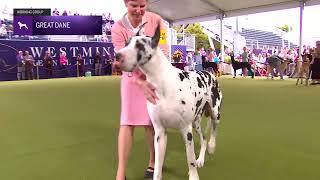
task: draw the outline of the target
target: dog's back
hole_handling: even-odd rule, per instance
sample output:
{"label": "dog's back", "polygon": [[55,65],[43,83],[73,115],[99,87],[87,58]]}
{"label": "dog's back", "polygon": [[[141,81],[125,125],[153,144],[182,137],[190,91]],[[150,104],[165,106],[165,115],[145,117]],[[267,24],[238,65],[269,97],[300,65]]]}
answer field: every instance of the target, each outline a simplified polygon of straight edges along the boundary
{"label": "dog's back", "polygon": [[[197,72],[189,71],[189,72],[176,69],[177,71],[176,78],[172,77],[172,84],[165,89],[163,89],[159,96],[160,101],[158,106],[158,110],[163,113],[158,113],[165,117],[160,118],[166,122],[162,122],[169,128],[180,128],[179,123],[182,121],[192,123],[198,115],[202,115],[205,111],[205,106],[207,102],[211,108],[217,108],[220,104],[222,98],[222,94],[217,80],[214,75],[206,71],[195,71]],[[174,117],[180,121],[170,123],[173,117]]]}

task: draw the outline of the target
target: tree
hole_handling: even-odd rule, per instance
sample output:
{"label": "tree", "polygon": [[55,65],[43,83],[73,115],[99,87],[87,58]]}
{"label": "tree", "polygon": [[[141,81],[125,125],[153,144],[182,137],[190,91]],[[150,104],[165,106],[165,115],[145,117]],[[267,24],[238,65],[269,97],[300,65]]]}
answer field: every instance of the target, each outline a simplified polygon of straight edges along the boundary
{"label": "tree", "polygon": [[[208,37],[202,30],[202,29],[199,22],[195,24],[189,24],[189,26],[185,29],[185,33],[193,34],[195,35],[196,43],[196,49],[198,48],[202,48],[209,49],[210,47],[210,45]],[[173,29],[175,29],[178,33],[180,29],[180,26],[174,26]]]}
{"label": "tree", "polygon": [[289,32],[293,30],[292,26],[290,26],[286,24],[285,25],[277,27],[279,29],[283,31],[288,33]]}
{"label": "tree", "polygon": [[195,23],[197,24],[193,24],[189,25],[185,31],[187,33],[193,34],[195,35],[196,43],[196,49],[201,48],[209,49],[210,47],[210,45],[208,37],[202,30],[201,25],[200,27],[200,23]]}

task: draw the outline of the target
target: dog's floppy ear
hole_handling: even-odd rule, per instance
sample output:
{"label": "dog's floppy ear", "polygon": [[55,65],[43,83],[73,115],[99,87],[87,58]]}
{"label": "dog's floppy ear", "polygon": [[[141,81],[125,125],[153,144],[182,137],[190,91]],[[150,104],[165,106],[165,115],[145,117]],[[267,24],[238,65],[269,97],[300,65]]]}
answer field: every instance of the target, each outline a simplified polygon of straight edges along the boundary
{"label": "dog's floppy ear", "polygon": [[159,22],[156,29],[154,36],[152,38],[152,48],[156,48],[158,46],[160,38],[160,22]]}
{"label": "dog's floppy ear", "polygon": [[143,23],[141,26],[140,24],[139,30],[136,34],[136,36],[141,36],[145,35],[144,32],[144,28],[142,27],[146,26],[144,25],[148,23],[147,22]]}

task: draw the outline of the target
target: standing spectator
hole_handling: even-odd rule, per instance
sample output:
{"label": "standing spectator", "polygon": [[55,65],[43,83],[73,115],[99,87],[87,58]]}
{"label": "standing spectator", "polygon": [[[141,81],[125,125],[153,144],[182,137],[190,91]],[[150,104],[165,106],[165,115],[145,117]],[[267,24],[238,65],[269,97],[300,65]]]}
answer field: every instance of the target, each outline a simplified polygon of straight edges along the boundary
{"label": "standing spectator", "polygon": [[202,56],[203,57],[201,54],[201,50],[199,48],[195,53],[195,60],[194,58],[195,62],[195,70],[198,71],[202,71],[203,69],[202,62],[203,62],[202,58],[203,60]]}
{"label": "standing spectator", "polygon": [[202,60],[202,62],[205,62],[206,60],[207,53],[204,48],[201,48],[200,53]]}
{"label": "standing spectator", "polygon": [[62,53],[60,53],[60,59],[59,57],[60,64],[60,68],[62,72],[62,77],[68,77],[69,75],[68,68],[67,70],[68,60],[66,56],[66,53],[64,52]]}
{"label": "standing spectator", "polygon": [[25,63],[23,53],[22,51],[19,51],[17,57],[16,55],[17,65],[17,79],[20,80],[24,80],[25,78]]}
{"label": "standing spectator", "polygon": [[84,74],[83,59],[81,54],[80,52],[77,56],[76,61],[78,66],[79,76],[79,77],[83,77],[84,75]]}
{"label": "standing spectator", "polygon": [[184,68],[185,71],[190,71],[194,70],[194,66],[193,53],[192,52],[188,52],[187,54],[186,61],[186,66]]}
{"label": "standing spectator", "polygon": [[53,64],[53,59],[50,53],[50,51],[46,51],[45,53],[44,60],[44,66],[46,74],[46,78],[48,79],[52,78],[53,72],[52,68]]}
{"label": "standing spectator", "polygon": [[209,48],[207,55],[207,62],[213,62],[213,59],[215,54],[212,48]]}
{"label": "standing spectator", "polygon": [[25,66],[26,76],[28,80],[33,80],[34,78],[34,69],[33,71],[34,65],[34,60],[33,56],[29,54],[29,51],[25,51],[24,62],[25,62]]}
{"label": "standing spectator", "polygon": [[106,75],[112,75],[112,65],[113,61],[110,55],[106,54],[105,60],[106,68]]}
{"label": "standing spectator", "polygon": [[320,41],[316,41],[316,47],[314,51],[312,53],[312,59],[310,69],[311,67],[311,74],[312,84],[315,84],[320,83]]}
{"label": "standing spectator", "polygon": [[287,76],[289,76],[290,78],[291,75],[294,71],[295,62],[294,64],[295,59],[295,55],[291,49],[290,49],[287,54],[288,65],[287,74],[286,72]]}
{"label": "standing spectator", "polygon": [[101,74],[102,66],[101,61],[101,57],[100,52],[96,52],[96,55],[94,57],[94,62],[95,74],[96,76],[100,76]]}
{"label": "standing spectator", "polygon": [[[245,63],[249,63],[249,55],[248,51],[246,47],[243,47],[243,53],[241,54],[242,62]],[[247,69],[245,68],[242,69],[243,75],[243,76],[247,76]]]}

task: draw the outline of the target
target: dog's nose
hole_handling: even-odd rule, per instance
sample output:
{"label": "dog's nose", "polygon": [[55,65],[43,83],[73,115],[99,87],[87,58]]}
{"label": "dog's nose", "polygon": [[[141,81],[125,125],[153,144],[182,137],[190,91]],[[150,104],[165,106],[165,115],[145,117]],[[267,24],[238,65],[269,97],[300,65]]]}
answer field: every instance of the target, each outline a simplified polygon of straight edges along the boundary
{"label": "dog's nose", "polygon": [[115,58],[118,62],[121,58],[122,56],[120,53],[116,53]]}

